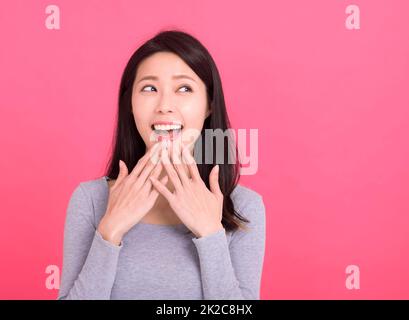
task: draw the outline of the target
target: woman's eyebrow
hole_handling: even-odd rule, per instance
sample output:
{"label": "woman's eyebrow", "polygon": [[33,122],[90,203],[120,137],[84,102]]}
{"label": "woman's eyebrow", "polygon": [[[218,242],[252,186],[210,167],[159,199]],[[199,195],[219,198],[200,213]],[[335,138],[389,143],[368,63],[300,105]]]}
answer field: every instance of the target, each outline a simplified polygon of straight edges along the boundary
{"label": "woman's eyebrow", "polygon": [[[144,80],[153,80],[157,81],[159,77],[151,75],[147,75],[136,82],[138,83]],[[189,79],[195,82],[197,82],[194,79],[187,75],[181,74],[179,75],[175,75],[171,78],[176,79],[180,79],[184,78]]]}
{"label": "woman's eyebrow", "polygon": [[175,75],[171,78],[175,79],[179,79],[184,78],[189,79],[195,82],[196,82],[194,79],[187,75],[181,74],[179,75]]}

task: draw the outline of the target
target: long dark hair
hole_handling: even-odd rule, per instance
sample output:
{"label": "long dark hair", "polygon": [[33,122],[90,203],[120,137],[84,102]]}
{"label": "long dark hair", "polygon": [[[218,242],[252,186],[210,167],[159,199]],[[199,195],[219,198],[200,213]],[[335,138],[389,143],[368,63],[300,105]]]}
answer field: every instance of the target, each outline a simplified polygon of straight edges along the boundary
{"label": "long dark hair", "polygon": [[[201,144],[204,152],[206,147],[205,134],[205,129],[220,129],[224,132],[231,127],[227,114],[220,75],[213,59],[208,51],[198,40],[188,33],[177,30],[169,30],[157,33],[153,38],[147,41],[135,51],[129,60],[123,73],[120,83],[116,132],[113,143],[112,153],[107,168],[106,176],[111,179],[116,179],[119,172],[119,160],[125,161],[130,173],[139,159],[145,154],[146,146],[136,127],[135,121],[132,112],[132,105],[131,101],[132,91],[137,69],[142,60],[157,52],[171,52],[179,56],[198,76],[206,84],[207,97],[211,112],[205,120],[201,134],[198,140],[202,139]],[[229,138],[224,148],[224,162],[219,164],[219,185],[224,196],[222,224],[227,231],[233,231],[239,228],[247,229],[242,222],[250,222],[236,211],[230,195],[238,183],[240,176],[239,172],[240,166],[236,144],[231,144]],[[211,164],[203,163],[209,161],[199,161],[197,165],[202,179],[209,189],[209,175],[211,170],[216,163],[214,151],[214,158]],[[234,152],[236,161],[231,165],[226,159],[229,152]]]}

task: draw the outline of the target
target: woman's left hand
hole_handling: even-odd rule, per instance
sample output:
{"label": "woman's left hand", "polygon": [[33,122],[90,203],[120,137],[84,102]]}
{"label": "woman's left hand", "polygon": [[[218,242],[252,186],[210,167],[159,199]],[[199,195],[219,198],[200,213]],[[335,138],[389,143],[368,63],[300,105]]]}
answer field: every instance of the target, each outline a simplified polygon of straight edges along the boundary
{"label": "woman's left hand", "polygon": [[[161,160],[172,184],[175,190],[172,192],[163,184],[155,178],[151,178],[152,184],[167,200],[170,206],[184,224],[195,234],[197,238],[204,237],[222,229],[223,196],[218,181],[218,177],[219,165],[213,167],[209,176],[210,191],[200,176],[194,157],[190,153],[188,148],[182,148],[180,144],[173,144],[178,149],[171,152],[172,161],[170,160],[167,149],[163,148],[161,154]],[[191,177],[188,176],[186,166]]]}

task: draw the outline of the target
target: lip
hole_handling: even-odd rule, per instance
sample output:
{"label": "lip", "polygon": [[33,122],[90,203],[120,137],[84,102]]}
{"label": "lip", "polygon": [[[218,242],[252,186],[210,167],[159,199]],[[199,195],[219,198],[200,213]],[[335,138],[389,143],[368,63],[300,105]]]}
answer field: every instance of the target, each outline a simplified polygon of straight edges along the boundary
{"label": "lip", "polygon": [[153,122],[151,126],[156,125],[180,125],[184,126],[183,125],[181,122],[177,121],[156,121],[154,122]]}
{"label": "lip", "polygon": [[154,126],[157,125],[180,125],[182,130],[183,130],[184,126],[182,122],[178,121],[166,121],[162,120],[164,121],[156,121],[152,123],[150,127],[154,132]]}
{"label": "lip", "polygon": [[[156,121],[151,124],[151,128],[153,131],[155,136],[155,140],[158,141],[168,140],[172,141],[176,139],[180,136],[182,131],[184,127],[181,121],[174,121],[166,120],[168,121],[162,120],[164,121]],[[181,125],[181,129],[175,132],[176,131],[170,131],[172,132],[163,135],[161,134],[157,134],[155,130],[154,129],[154,125]]]}

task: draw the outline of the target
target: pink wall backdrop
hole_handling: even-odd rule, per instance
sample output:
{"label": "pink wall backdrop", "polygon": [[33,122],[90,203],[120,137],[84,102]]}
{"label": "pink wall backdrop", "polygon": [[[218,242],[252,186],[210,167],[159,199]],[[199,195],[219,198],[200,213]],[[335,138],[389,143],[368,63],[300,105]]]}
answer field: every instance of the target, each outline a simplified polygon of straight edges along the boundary
{"label": "pink wall backdrop", "polygon": [[[2,177],[0,185],[1,204],[0,227],[0,299],[56,299],[58,291],[45,287],[47,265],[62,266],[63,230],[68,199],[79,182],[97,178],[103,175],[113,133],[117,94],[121,73],[130,54],[143,42],[160,30],[177,28],[191,33],[202,41],[214,57],[221,74],[228,107],[234,128],[259,129],[259,169],[256,175],[242,177],[241,183],[263,194],[267,213],[267,241],[261,293],[261,299],[409,299],[409,1],[402,0],[222,1],[20,1],[3,1],[0,11],[0,131]],[[54,4],[60,8],[60,30],[46,29],[46,6]],[[350,30],[345,25],[348,14],[344,11],[352,3],[360,8],[360,29]],[[360,271],[360,289],[346,288],[347,265],[357,265]]]}

